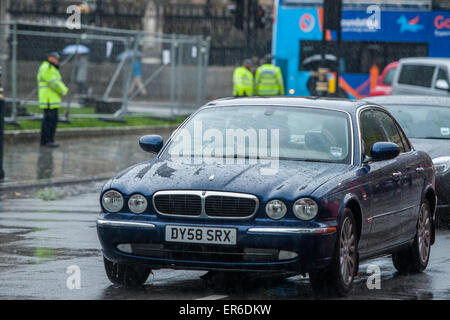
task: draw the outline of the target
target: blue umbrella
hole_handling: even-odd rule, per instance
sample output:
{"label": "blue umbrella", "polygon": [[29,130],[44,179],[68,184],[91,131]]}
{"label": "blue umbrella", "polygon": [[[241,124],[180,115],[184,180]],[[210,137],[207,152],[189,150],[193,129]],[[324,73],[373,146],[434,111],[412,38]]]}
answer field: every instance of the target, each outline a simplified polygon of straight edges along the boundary
{"label": "blue umbrella", "polygon": [[134,57],[132,56],[141,57],[142,55],[143,54],[139,51],[131,50],[128,50],[124,51],[117,56],[117,60],[121,60],[119,61],[126,59]]}
{"label": "blue umbrella", "polygon": [[91,50],[87,47],[83,45],[77,44],[72,44],[74,45],[70,45],[64,48],[62,52],[66,55],[77,54],[88,54],[90,51]]}

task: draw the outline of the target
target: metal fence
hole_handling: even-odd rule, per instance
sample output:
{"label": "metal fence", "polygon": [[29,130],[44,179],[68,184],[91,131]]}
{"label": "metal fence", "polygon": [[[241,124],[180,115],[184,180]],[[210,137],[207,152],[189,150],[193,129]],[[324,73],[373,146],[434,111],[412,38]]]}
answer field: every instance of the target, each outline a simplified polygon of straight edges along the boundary
{"label": "metal fence", "polygon": [[[60,115],[62,122],[77,117],[93,117],[108,120],[122,120],[129,113],[167,118],[187,114],[204,103],[209,49],[209,40],[198,36],[187,36],[171,34],[151,34],[138,31],[87,26],[82,25],[80,29],[69,29],[62,25],[45,25],[15,22],[0,23],[0,61],[4,71],[4,86],[7,105],[7,123],[14,123],[22,119],[38,119],[42,116],[31,111],[36,106],[38,97],[36,76],[39,66],[46,58],[46,54],[51,51],[58,51],[61,55],[60,69],[64,82],[69,88],[69,93],[63,100],[64,113]],[[87,112],[75,111],[81,107],[89,107]]]}
{"label": "metal fence", "polygon": [[272,34],[272,24],[273,20],[271,7],[265,7],[265,14],[264,25],[255,26],[254,16],[249,17],[247,22],[249,25],[241,29],[236,28],[235,23],[235,18],[232,13],[227,7],[217,8],[211,8],[206,5],[194,4],[178,4],[164,4],[163,9],[163,32],[168,33],[201,34],[211,36],[211,44],[209,60],[211,66],[236,66],[241,64],[243,59],[255,56],[261,58],[271,52]]}

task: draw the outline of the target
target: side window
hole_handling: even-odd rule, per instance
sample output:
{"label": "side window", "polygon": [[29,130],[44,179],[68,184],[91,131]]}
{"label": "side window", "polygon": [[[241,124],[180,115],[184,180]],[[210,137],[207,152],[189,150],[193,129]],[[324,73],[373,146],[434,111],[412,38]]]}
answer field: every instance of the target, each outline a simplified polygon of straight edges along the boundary
{"label": "side window", "polygon": [[449,83],[449,79],[448,74],[446,70],[442,68],[439,68],[438,71],[435,84],[435,88],[437,88],[437,86],[436,85],[438,80],[444,80],[448,83],[447,84]]}
{"label": "side window", "polygon": [[402,140],[404,148],[404,151],[402,152],[407,152],[411,151],[411,147],[406,136],[405,135],[398,127],[397,125],[397,128]]}
{"label": "side window", "polygon": [[402,65],[398,81],[399,84],[403,84],[410,85],[425,87],[431,87],[435,68],[435,66],[417,65],[404,64]]}
{"label": "side window", "polygon": [[439,67],[437,76],[436,81],[439,80],[444,80],[448,81],[449,80],[448,76],[447,71],[442,68],[440,68]]}
{"label": "side window", "polygon": [[401,138],[399,130],[398,130],[394,120],[387,114],[383,112],[379,111],[373,111],[376,116],[376,117],[380,122],[380,124],[384,132],[388,142],[391,142],[396,144],[400,147],[401,151],[402,152],[406,152],[406,149]]}
{"label": "side window", "polygon": [[363,141],[364,145],[364,154],[370,156],[370,151],[374,143],[384,141],[386,141],[386,139],[382,128],[380,127],[379,122],[375,115],[373,110],[368,110],[362,112],[360,116],[360,123],[361,137]]}

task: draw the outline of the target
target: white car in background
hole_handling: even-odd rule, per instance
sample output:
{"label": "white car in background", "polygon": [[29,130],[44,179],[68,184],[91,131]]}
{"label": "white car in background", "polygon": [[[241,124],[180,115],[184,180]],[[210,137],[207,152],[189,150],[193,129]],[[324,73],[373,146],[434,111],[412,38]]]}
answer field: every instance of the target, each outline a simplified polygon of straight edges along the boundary
{"label": "white car in background", "polygon": [[419,95],[446,96],[450,97],[450,58],[432,58],[424,57],[422,58],[408,58],[400,59],[394,78],[392,85],[392,95]]}

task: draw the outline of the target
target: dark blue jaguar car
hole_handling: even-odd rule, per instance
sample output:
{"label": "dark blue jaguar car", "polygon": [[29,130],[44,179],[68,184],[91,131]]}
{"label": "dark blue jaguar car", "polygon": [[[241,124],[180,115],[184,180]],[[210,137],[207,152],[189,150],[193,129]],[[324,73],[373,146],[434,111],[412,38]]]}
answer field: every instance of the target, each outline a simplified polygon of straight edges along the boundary
{"label": "dark blue jaguar car", "polygon": [[391,253],[395,267],[402,272],[421,272],[427,267],[431,245],[435,242],[434,221],[436,204],[434,167],[429,155],[413,148],[396,120],[382,107],[362,101],[324,98],[249,98],[216,100],[199,109],[182,124],[164,144],[161,136],[151,135],[142,137],[139,142],[144,151],[158,153],[155,158],[127,169],[106,183],[100,197],[102,212],[97,221],[98,235],[103,249],[105,269],[108,277],[115,284],[134,286],[144,284],[152,269],[167,268],[230,271],[267,271],[294,273],[308,273],[314,290],[332,290],[340,295],[348,294],[361,260]]}

